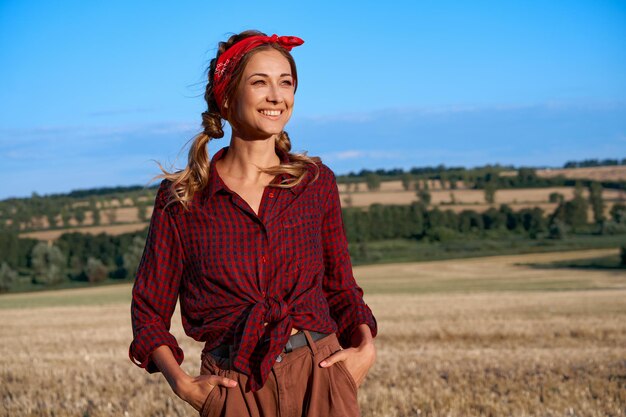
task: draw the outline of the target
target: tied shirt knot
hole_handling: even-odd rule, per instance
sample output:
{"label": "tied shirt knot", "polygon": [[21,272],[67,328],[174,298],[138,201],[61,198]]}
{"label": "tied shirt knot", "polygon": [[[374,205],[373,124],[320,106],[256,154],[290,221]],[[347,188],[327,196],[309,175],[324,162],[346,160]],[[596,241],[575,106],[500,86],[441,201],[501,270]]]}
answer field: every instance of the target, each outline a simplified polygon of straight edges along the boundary
{"label": "tied shirt knot", "polygon": [[277,299],[273,297],[267,296],[262,303],[265,310],[264,318],[266,322],[275,322],[279,321],[283,319],[287,316],[288,312],[288,306],[286,302],[282,300]]}
{"label": "tied shirt knot", "polygon": [[[284,347],[289,337],[293,322],[291,315],[295,300],[284,300],[269,294],[261,299],[256,299],[246,319],[241,323],[243,327],[236,334],[234,346],[235,354],[233,360],[234,367],[238,370],[249,375],[247,388],[255,390],[261,387],[272,367],[273,363]],[[263,366],[253,369],[249,366],[252,355],[260,355]],[[263,326],[267,323],[268,327]]]}

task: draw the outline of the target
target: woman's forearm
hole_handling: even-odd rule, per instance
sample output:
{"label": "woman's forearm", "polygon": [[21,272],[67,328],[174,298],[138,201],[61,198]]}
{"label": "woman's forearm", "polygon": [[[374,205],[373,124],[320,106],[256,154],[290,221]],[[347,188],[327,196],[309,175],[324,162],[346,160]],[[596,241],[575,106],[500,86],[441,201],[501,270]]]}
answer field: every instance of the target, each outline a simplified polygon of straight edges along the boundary
{"label": "woman's forearm", "polygon": [[166,345],[161,345],[152,352],[151,357],[154,362],[157,366],[168,382],[170,386],[175,393],[179,394],[184,382],[187,382],[191,377],[184,372],[176,360],[170,348]]}

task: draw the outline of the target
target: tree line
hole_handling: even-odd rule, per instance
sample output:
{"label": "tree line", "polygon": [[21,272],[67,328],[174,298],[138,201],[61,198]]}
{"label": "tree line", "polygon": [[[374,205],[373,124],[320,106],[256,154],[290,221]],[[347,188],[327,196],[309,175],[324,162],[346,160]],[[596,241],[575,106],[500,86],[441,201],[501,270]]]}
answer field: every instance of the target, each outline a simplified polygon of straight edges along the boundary
{"label": "tree line", "polygon": [[54,243],[28,238],[21,238],[15,233],[0,233],[0,292],[9,290],[18,280],[20,275],[30,277],[30,284],[48,286],[73,281],[100,282],[108,278],[115,279],[132,279],[141,259],[147,235],[148,227],[142,231],[112,236],[104,233],[95,235],[72,232],[61,235]]}
{"label": "tree line", "polygon": [[626,158],[620,159],[622,160],[616,159],[588,159],[581,161],[569,161],[564,164],[564,168],[577,168],[592,167],[609,166],[626,165]]}

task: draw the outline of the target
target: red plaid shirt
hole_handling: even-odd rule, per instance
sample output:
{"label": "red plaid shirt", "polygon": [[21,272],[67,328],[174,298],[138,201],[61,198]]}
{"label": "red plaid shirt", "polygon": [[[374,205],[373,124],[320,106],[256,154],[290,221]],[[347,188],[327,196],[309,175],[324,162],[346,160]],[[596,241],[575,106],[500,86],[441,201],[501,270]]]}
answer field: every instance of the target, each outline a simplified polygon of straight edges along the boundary
{"label": "red plaid shirt", "polygon": [[[339,194],[334,174],[325,164],[319,164],[319,178],[311,182],[316,170],[311,164],[308,175],[299,185],[286,189],[265,187],[257,216],[243,199],[227,187],[215,169],[215,162],[228,151],[227,146],[218,151],[211,160],[209,183],[203,191],[197,193],[186,212],[178,202],[163,208],[168,200],[168,181],[163,180],[157,193],[146,244],[133,287],[131,311],[134,338],[129,349],[130,360],[151,373],[159,371],[149,355],[160,345],[169,345],[179,365],[183,360],[183,352],[169,330],[172,315],[179,295],[183,327],[186,334],[198,341],[205,341],[205,352],[225,343],[234,345],[233,367],[250,376],[247,388],[255,391],[262,387],[276,359],[290,335],[292,327],[327,333],[337,332],[341,345],[349,346],[352,331],[360,324],[368,324],[374,337],[377,332],[377,322],[362,297],[363,291],[354,280],[341,214]],[[282,162],[289,162],[288,154],[276,150]],[[275,184],[291,175],[283,174],[274,179]]]}

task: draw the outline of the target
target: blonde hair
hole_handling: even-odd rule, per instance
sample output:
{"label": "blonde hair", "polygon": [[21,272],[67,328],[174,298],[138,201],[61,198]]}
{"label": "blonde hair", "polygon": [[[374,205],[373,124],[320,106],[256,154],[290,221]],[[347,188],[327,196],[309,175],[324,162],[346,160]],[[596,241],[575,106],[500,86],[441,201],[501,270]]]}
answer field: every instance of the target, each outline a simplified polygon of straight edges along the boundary
{"label": "blonde hair", "polygon": [[[174,172],[167,171],[158,161],[156,162],[163,173],[155,176],[151,181],[160,178],[170,181],[169,187],[170,197],[166,206],[177,201],[186,209],[196,192],[203,190],[208,184],[210,163],[207,147],[210,140],[224,137],[224,120],[221,115],[213,93],[213,77],[215,66],[220,55],[235,43],[250,36],[259,35],[266,35],[258,31],[248,30],[232,36],[225,42],[219,42],[217,55],[210,63],[208,70],[208,82],[205,89],[204,97],[207,104],[207,111],[202,113],[202,121],[203,131],[191,139],[192,143],[188,155],[188,164],[184,169]],[[290,162],[259,169],[264,173],[272,175],[289,174],[295,177],[278,184],[269,184],[273,187],[284,188],[293,187],[301,183],[307,174],[309,165],[313,165],[316,171],[313,181],[318,178],[320,158],[307,156],[306,152],[302,153],[291,153],[291,140],[285,130],[276,136],[275,148],[289,155]],[[293,78],[297,81],[297,75],[295,63],[290,53],[279,46],[272,44],[266,44],[251,50],[241,60],[225,90],[226,99],[231,103],[249,57],[259,50],[271,48],[278,50],[290,63]],[[227,108],[226,121],[230,118],[230,112]]]}

